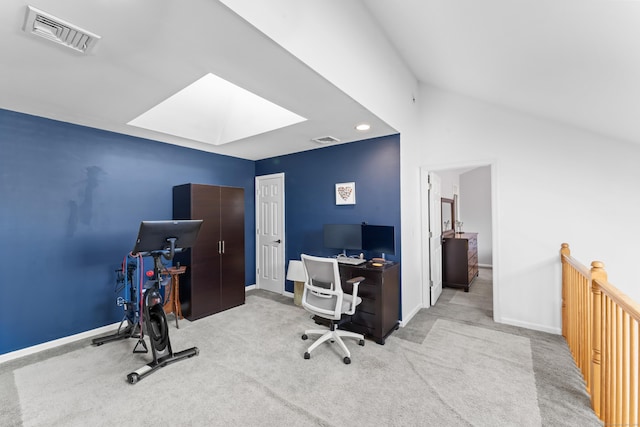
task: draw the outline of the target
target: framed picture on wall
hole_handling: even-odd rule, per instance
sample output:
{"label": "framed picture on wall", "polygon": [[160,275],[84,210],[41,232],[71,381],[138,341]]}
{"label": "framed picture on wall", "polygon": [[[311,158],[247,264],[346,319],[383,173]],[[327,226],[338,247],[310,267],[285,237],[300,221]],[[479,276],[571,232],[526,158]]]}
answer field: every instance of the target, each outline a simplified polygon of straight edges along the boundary
{"label": "framed picture on wall", "polygon": [[352,205],[356,203],[355,194],[355,182],[349,182],[345,183],[337,183],[335,187],[336,205]]}

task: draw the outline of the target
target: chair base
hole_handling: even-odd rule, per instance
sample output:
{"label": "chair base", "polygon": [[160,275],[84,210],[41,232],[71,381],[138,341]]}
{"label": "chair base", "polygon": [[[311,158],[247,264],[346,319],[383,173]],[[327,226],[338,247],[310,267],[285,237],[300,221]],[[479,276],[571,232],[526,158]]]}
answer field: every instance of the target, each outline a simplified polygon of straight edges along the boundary
{"label": "chair base", "polygon": [[349,338],[358,340],[359,345],[364,346],[365,342],[362,334],[352,332],[338,329],[334,327],[331,330],[321,329],[306,330],[302,336],[302,340],[306,340],[311,335],[321,335],[307,350],[304,355],[304,359],[309,359],[311,352],[324,342],[329,341],[338,343],[344,354],[343,363],[348,364],[351,362],[350,357],[350,353],[342,338]]}

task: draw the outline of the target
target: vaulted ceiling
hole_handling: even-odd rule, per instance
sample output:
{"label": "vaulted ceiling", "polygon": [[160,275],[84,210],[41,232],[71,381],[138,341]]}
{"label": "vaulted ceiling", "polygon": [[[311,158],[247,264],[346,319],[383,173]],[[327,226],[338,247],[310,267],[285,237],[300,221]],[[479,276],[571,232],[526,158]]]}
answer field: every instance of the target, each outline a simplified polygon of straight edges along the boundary
{"label": "vaulted ceiling", "polygon": [[[102,37],[87,55],[23,32],[27,5],[22,1],[4,0],[0,6],[0,108],[7,109],[242,158],[258,159],[321,147],[310,139],[329,135],[346,142],[395,133],[395,130],[216,0],[193,0],[187,3],[172,0],[103,1],[55,0],[32,5]],[[640,1],[592,0],[407,0],[392,2],[385,0],[362,0],[419,81],[501,105],[624,140],[640,142],[640,78]],[[218,145],[129,125],[130,121],[210,73],[216,75],[306,119],[280,129]],[[372,129],[363,133],[353,128],[359,122],[370,122]]]}
{"label": "vaulted ceiling", "polygon": [[640,143],[640,0],[405,0],[398,2],[379,0],[365,0],[366,4],[408,65],[420,81],[538,116],[565,123],[619,139]]}

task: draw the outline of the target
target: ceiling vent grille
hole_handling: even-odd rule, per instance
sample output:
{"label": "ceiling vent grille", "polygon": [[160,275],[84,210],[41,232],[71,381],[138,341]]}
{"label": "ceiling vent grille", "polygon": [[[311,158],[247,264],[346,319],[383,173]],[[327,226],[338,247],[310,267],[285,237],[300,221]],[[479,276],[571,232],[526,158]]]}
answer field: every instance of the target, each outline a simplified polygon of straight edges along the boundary
{"label": "ceiling vent grille", "polygon": [[50,40],[68,47],[74,50],[87,54],[101,37],[62,20],[31,6],[28,6],[25,22],[23,30],[28,33]]}
{"label": "ceiling vent grille", "polygon": [[330,136],[326,136],[322,137],[314,138],[311,140],[313,141],[320,144],[326,144],[339,142],[341,141],[337,138]]}

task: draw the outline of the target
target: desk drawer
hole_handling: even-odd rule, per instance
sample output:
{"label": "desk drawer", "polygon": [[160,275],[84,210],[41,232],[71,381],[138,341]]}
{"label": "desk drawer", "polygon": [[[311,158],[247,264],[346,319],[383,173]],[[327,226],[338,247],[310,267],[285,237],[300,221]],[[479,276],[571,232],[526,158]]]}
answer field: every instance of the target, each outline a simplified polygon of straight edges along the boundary
{"label": "desk drawer", "polygon": [[367,334],[378,336],[380,335],[380,328],[379,321],[374,314],[359,311],[361,312],[356,311],[352,318],[352,323],[360,326],[364,328],[367,332]]}
{"label": "desk drawer", "polygon": [[361,276],[365,278],[358,287],[358,295],[363,301],[356,307],[356,311],[349,321],[343,325],[344,329],[352,330],[373,339],[379,344],[384,344],[386,336],[394,330],[397,325],[399,302],[399,265],[395,263],[388,263],[383,268],[373,267],[368,263],[362,266],[348,266],[343,264],[339,265],[341,282],[345,293],[352,293],[352,286],[345,283],[351,278]]}
{"label": "desk drawer", "polygon": [[377,302],[374,300],[366,298],[363,298],[361,303],[356,307],[356,311],[360,311],[370,313],[375,313],[379,311]]}
{"label": "desk drawer", "polygon": [[[366,278],[358,287],[358,295],[363,301],[358,305],[357,310],[376,314],[380,292],[380,286],[370,283],[369,284]],[[344,283],[343,287],[344,294],[352,294],[352,285]]]}

